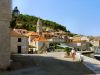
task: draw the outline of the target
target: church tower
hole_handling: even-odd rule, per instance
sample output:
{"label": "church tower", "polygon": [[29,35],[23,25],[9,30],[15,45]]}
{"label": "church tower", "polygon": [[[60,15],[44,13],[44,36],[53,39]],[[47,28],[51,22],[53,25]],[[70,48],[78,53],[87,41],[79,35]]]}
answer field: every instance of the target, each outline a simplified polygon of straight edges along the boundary
{"label": "church tower", "polygon": [[41,18],[38,18],[37,25],[37,33],[40,35],[42,35],[42,23],[40,19]]}
{"label": "church tower", "polygon": [[11,14],[11,0],[0,0],[0,69],[6,69],[7,67],[10,63],[10,29],[9,26],[10,28]]}

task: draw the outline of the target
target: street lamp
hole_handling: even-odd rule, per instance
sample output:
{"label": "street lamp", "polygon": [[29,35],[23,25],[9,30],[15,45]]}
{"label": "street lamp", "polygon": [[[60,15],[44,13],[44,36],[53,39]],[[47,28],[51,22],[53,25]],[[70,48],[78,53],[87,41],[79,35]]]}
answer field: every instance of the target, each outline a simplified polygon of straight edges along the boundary
{"label": "street lamp", "polygon": [[12,19],[10,23],[10,26],[12,29],[15,28],[16,24],[17,17],[19,16],[20,12],[16,6],[12,12]]}

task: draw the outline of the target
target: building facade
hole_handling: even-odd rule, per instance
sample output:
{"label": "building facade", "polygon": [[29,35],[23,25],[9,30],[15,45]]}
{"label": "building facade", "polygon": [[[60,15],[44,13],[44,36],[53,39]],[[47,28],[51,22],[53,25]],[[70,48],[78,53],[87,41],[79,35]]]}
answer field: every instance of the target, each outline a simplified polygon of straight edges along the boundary
{"label": "building facade", "polygon": [[24,35],[25,31],[23,34],[23,30],[19,29],[21,30],[17,29],[14,31],[15,30],[11,31],[11,53],[14,54],[27,54],[28,52],[28,45],[29,45],[28,41],[28,37]]}

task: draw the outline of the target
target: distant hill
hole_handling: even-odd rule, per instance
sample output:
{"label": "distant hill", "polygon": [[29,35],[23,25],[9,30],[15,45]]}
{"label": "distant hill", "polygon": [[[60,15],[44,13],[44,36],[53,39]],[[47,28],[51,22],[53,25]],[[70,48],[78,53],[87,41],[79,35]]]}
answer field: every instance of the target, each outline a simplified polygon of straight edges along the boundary
{"label": "distant hill", "polygon": [[[36,31],[36,25],[38,18],[39,17],[33,16],[22,14],[20,14],[17,19],[17,26],[14,28],[18,28],[19,30],[19,28],[24,29],[31,31]],[[55,22],[49,20],[45,20],[41,18],[42,23],[43,27],[44,32],[45,31],[50,29],[56,31],[62,30],[63,31],[67,32],[69,36],[73,36],[75,34],[73,34],[67,29],[66,28],[66,27],[62,25]]]}

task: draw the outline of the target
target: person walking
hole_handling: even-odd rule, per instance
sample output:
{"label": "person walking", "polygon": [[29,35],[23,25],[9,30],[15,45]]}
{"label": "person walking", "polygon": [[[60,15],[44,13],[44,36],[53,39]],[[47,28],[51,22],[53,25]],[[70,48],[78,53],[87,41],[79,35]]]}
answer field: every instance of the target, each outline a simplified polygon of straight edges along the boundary
{"label": "person walking", "polygon": [[79,57],[79,61],[82,62],[84,61],[84,57],[80,52]]}
{"label": "person walking", "polygon": [[71,55],[73,59],[74,61],[75,59],[76,52],[74,48],[71,50]]}

